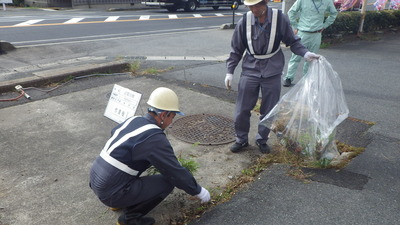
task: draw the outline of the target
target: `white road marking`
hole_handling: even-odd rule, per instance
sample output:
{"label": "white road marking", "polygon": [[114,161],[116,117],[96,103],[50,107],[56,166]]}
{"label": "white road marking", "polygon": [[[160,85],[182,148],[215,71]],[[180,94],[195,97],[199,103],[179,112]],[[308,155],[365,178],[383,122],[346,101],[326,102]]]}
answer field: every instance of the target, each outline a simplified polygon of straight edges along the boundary
{"label": "white road marking", "polygon": [[[36,23],[38,23],[44,20],[45,19],[39,19],[35,20],[29,20],[12,26],[27,26],[32,25]],[[73,18],[68,20],[63,24],[70,24],[77,23],[85,19],[86,18]],[[109,16],[103,21],[106,22],[117,21],[119,18],[120,20],[120,16]],[[151,16],[149,15],[144,15],[140,16],[139,20],[149,20]],[[176,15],[168,15],[168,18],[171,19],[176,19],[179,17]],[[199,14],[193,14],[193,17],[198,18],[203,17],[203,15]],[[226,15],[219,13],[214,14],[219,17],[225,16]],[[237,15],[244,15],[241,13],[234,13]]]}
{"label": "white road marking", "polygon": [[68,24],[77,23],[85,18],[73,18],[65,22],[64,23],[64,24]]}
{"label": "white road marking", "polygon": [[[81,43],[94,42],[108,40],[117,40],[133,38],[140,38],[156,36],[169,35],[175,35],[180,33],[197,32],[204,32],[209,30],[213,30],[219,28],[219,26],[210,26],[208,27],[194,27],[183,30],[181,29],[177,29],[159,30],[158,33],[154,33],[148,34],[150,33],[144,31],[140,32],[135,32],[127,33],[122,36],[114,34],[102,35],[85,36],[76,38],[77,37],[66,38],[62,38],[42,40],[27,41],[19,42],[12,42],[19,47],[30,47],[41,46],[58,45],[76,43]],[[35,44],[28,44],[30,43],[37,43]],[[84,40],[78,40],[82,38]]]}
{"label": "white road marking", "polygon": [[140,16],[139,20],[149,20],[150,18],[150,16],[148,15],[142,15],[144,16]]}
{"label": "white road marking", "polygon": [[29,20],[25,22],[20,23],[13,26],[25,26],[30,25],[43,21],[43,19],[40,19],[36,20]]}
{"label": "white road marking", "polygon": [[114,21],[119,20],[117,19],[121,16],[112,16],[108,17],[105,21],[107,22]]}
{"label": "white road marking", "polygon": [[222,56],[145,56],[146,60],[153,61],[225,61],[228,57],[228,55],[224,55]]}

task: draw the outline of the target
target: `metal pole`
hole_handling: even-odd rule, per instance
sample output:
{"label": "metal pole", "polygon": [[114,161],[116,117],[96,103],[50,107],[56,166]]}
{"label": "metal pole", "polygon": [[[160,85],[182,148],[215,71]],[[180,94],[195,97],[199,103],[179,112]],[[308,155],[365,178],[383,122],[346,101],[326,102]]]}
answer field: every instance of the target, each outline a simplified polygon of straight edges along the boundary
{"label": "metal pole", "polygon": [[283,0],[284,2],[282,5],[282,10],[284,14],[288,14],[287,13],[292,6],[295,2],[297,0]]}
{"label": "metal pole", "polygon": [[231,4],[232,14],[232,28],[236,27],[235,26],[235,11],[237,7],[237,2],[234,1],[236,0],[232,0],[232,6]]}
{"label": "metal pole", "polygon": [[365,18],[366,12],[367,0],[363,0],[361,13],[361,21],[358,34],[359,36],[362,32],[363,34],[363,26]]}
{"label": "metal pole", "polygon": [[234,28],[235,24],[235,18],[234,20],[235,16],[235,9],[232,9],[233,14],[231,15],[233,15],[232,18],[232,25]]}

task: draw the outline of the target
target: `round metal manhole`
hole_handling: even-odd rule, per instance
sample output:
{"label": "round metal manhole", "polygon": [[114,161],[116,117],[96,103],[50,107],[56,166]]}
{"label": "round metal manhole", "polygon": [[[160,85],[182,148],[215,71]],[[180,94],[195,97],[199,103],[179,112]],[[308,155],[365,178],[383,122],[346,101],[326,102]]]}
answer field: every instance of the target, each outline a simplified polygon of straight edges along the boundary
{"label": "round metal manhole", "polygon": [[183,117],[175,120],[170,128],[171,133],[177,138],[183,141],[191,143],[197,143],[201,145],[216,145],[229,143],[235,141],[235,137],[234,124],[233,120],[218,115],[202,114],[192,115]]}

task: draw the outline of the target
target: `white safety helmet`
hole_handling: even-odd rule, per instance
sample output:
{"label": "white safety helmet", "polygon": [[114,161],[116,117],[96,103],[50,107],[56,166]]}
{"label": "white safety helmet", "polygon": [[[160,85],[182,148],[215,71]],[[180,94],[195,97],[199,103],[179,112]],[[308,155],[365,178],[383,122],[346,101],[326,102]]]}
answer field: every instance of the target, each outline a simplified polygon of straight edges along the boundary
{"label": "white safety helmet", "polygon": [[244,0],[244,5],[248,6],[252,6],[265,0]]}
{"label": "white safety helmet", "polygon": [[178,97],[175,92],[168,88],[163,87],[159,87],[152,92],[147,102],[147,104],[156,109],[164,111],[171,111],[181,115],[185,115],[179,110],[179,102]]}

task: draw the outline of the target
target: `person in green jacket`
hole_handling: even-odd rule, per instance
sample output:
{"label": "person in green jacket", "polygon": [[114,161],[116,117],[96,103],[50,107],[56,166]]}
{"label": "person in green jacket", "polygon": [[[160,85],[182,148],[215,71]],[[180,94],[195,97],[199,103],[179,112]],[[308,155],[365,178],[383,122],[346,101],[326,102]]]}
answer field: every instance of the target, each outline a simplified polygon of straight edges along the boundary
{"label": "person in green jacket", "polygon": [[[289,10],[288,12],[288,16],[295,33],[301,38],[301,43],[311,52],[317,53],[320,47],[322,35],[322,31],[332,24],[335,20],[338,13],[334,5],[332,0],[297,0]],[[292,53],[292,55],[288,65],[288,70],[283,82],[283,86],[287,87],[291,86],[292,83],[296,74],[297,68],[302,58],[302,57]],[[303,67],[303,75],[307,74],[309,64],[306,60]]]}

